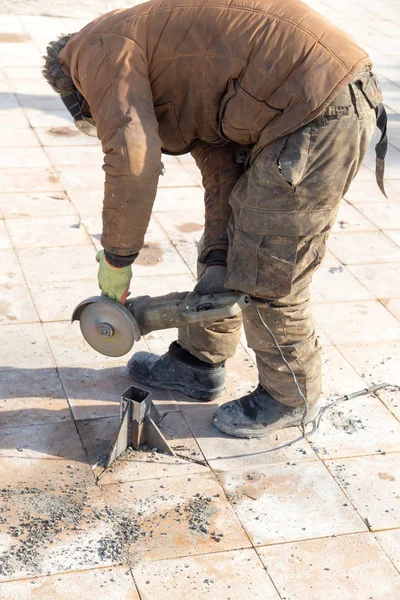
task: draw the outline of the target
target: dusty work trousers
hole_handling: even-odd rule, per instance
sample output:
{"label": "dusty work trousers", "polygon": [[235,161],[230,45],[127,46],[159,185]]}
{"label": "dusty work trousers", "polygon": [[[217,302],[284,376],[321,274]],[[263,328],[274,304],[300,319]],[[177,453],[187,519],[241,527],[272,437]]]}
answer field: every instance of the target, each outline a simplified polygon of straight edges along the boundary
{"label": "dusty work trousers", "polygon": [[[309,403],[315,403],[321,392],[321,366],[320,349],[311,312],[309,288],[313,274],[323,260],[327,238],[335,221],[340,202],[360,167],[375,127],[375,112],[358,85],[353,83],[346,87],[334,102],[335,109],[328,109],[325,114],[307,125],[265,147],[237,182],[229,198],[232,212],[228,228],[229,246],[227,272],[225,287],[245,292],[254,298],[262,300],[259,304],[262,317],[273,332]],[[303,405],[292,378],[255,308],[249,307],[243,313],[242,317],[248,345],[256,353],[260,384],[277,400],[291,406]],[[179,343],[192,354],[204,361],[215,363],[233,356],[240,338],[241,317],[234,317],[204,327],[198,325],[182,328],[179,333]],[[200,265],[200,276],[204,265]]]}

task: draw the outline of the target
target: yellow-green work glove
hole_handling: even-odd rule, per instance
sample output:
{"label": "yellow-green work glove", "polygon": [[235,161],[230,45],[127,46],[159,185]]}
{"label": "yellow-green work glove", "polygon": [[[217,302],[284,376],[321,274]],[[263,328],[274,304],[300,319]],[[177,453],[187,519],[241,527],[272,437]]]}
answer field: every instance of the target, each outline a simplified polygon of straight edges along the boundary
{"label": "yellow-green work glove", "polygon": [[123,304],[125,304],[128,294],[132,273],[131,265],[123,267],[115,267],[108,262],[104,254],[104,250],[100,250],[97,254],[96,259],[99,264],[98,277],[98,283],[101,290],[101,294],[110,298],[118,301]]}

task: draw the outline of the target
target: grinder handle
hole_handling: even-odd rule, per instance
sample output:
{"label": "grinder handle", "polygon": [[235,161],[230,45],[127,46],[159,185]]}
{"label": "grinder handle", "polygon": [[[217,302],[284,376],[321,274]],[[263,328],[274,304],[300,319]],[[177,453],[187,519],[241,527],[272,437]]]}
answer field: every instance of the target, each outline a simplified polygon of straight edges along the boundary
{"label": "grinder handle", "polygon": [[187,323],[206,322],[213,322],[235,316],[241,312],[247,305],[247,296],[240,292],[225,292],[201,296],[194,298],[194,304],[191,305],[190,300],[191,292],[186,299],[186,307],[182,311],[182,317]]}
{"label": "grinder handle", "polygon": [[248,304],[246,295],[238,292],[228,292],[202,296],[196,292],[175,292],[165,296],[155,297],[144,296],[128,300],[126,306],[137,322],[142,335],[158,330],[184,326],[188,324],[200,322],[213,322],[239,314]]}

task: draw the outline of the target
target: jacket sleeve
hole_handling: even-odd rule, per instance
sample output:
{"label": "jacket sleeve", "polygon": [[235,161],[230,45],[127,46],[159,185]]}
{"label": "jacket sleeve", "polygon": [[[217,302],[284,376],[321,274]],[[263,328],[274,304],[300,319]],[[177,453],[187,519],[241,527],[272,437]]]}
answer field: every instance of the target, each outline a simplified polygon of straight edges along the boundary
{"label": "jacket sleeve", "polygon": [[235,160],[236,144],[228,144],[218,147],[212,146],[204,142],[198,142],[191,152],[201,172],[205,191],[205,226],[199,258],[199,262],[204,262],[210,252],[214,250],[228,250],[228,243],[227,226],[232,212],[229,202],[229,198],[232,190],[238,180],[244,172],[243,164],[238,164]]}
{"label": "jacket sleeve", "polygon": [[158,179],[162,169],[161,156],[161,141],[158,134],[158,123],[155,115],[145,53],[134,41],[115,33],[97,33],[87,36],[76,50],[73,60],[73,70],[75,83],[89,104],[104,154],[105,187],[104,191],[102,244],[106,251],[122,256],[132,255],[141,249],[149,222],[157,189]]}

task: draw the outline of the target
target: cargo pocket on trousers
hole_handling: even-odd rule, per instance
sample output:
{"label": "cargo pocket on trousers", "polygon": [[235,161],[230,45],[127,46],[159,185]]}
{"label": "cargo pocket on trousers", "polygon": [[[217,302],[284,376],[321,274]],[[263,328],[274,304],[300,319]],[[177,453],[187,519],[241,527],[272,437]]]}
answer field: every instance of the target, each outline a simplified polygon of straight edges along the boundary
{"label": "cargo pocket on trousers", "polygon": [[239,290],[257,298],[270,299],[284,297],[291,293],[294,278],[300,239],[304,236],[313,236],[318,234],[325,226],[330,214],[330,210],[302,211],[262,211],[243,206],[236,212],[234,230],[231,235],[225,284],[227,288]]}

